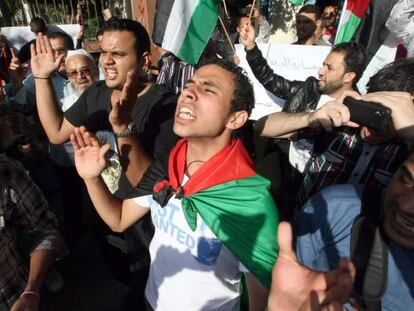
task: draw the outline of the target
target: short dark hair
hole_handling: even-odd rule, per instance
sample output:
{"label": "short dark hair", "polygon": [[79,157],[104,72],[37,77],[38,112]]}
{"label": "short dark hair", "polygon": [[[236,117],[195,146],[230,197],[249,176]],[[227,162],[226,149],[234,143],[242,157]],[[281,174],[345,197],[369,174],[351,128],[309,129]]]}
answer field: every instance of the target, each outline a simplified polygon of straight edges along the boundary
{"label": "short dark hair", "polygon": [[145,52],[150,52],[150,41],[148,33],[144,27],[138,22],[130,19],[121,19],[113,17],[103,23],[102,29],[103,33],[105,32],[118,31],[127,31],[133,33],[135,37],[135,45],[136,53],[139,59]]}
{"label": "short dark hair", "polygon": [[253,109],[255,101],[254,94],[253,86],[244,69],[236,65],[232,62],[228,61],[224,59],[214,58],[210,58],[203,61],[197,68],[207,65],[216,65],[233,74],[234,80],[234,91],[232,100],[231,105],[231,112],[241,111],[243,110],[247,112],[249,117]]}
{"label": "short dark hair", "polygon": [[30,27],[33,33],[37,34],[40,32],[44,34],[47,32],[47,26],[44,20],[40,17],[34,17],[30,22]]}
{"label": "short dark hair", "polygon": [[387,65],[380,70],[374,75],[372,76],[367,84],[367,88],[368,92],[389,91],[399,91],[408,92],[412,95],[414,95],[414,59],[410,58],[404,59],[399,59]]}
{"label": "short dark hair", "polygon": [[367,65],[367,57],[365,49],[362,45],[356,42],[346,42],[335,45],[332,49],[331,53],[333,52],[345,54],[344,55],[345,72],[354,72],[356,75],[353,81],[353,85],[355,85],[361,77]]}
{"label": "short dark hair", "polygon": [[319,6],[310,4],[308,4],[303,6],[302,6],[298,13],[298,14],[305,13],[311,13],[315,14],[316,21],[317,20],[321,18],[321,10]]}
{"label": "short dark hair", "polygon": [[49,35],[49,39],[53,39],[60,38],[64,40],[65,42],[66,48],[69,50],[73,50],[74,48],[73,40],[71,36],[70,36],[66,33],[65,32],[61,32],[57,31],[58,32],[54,32]]}

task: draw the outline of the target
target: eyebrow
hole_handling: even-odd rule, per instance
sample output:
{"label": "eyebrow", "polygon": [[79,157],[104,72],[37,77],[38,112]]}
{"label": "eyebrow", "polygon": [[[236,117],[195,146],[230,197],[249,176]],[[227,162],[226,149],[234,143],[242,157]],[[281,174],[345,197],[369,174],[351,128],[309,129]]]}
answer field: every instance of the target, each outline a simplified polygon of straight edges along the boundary
{"label": "eyebrow", "polygon": [[401,167],[402,172],[405,176],[409,178],[411,182],[414,182],[414,175],[404,163]]}
{"label": "eyebrow", "polygon": [[212,81],[208,80],[204,81],[200,81],[198,82],[192,79],[189,79],[186,84],[191,83],[197,84],[197,83],[202,85],[212,87],[218,89],[220,89],[219,85]]}

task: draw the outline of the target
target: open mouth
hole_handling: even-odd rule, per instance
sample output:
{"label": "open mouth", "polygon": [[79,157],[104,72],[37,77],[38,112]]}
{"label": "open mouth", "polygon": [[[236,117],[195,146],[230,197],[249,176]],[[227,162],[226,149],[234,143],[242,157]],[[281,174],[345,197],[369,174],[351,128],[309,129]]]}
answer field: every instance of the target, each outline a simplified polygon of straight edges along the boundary
{"label": "open mouth", "polygon": [[398,224],[400,227],[400,229],[404,229],[403,230],[412,234],[414,234],[414,227],[413,222],[401,215],[400,213],[394,212],[394,219],[397,225]]}
{"label": "open mouth", "polygon": [[105,76],[109,79],[111,80],[116,78],[117,76],[117,71],[112,69],[105,69]]}
{"label": "open mouth", "polygon": [[196,115],[193,112],[193,111],[186,107],[181,107],[177,113],[177,116],[182,119],[187,120],[194,120],[196,119]]}

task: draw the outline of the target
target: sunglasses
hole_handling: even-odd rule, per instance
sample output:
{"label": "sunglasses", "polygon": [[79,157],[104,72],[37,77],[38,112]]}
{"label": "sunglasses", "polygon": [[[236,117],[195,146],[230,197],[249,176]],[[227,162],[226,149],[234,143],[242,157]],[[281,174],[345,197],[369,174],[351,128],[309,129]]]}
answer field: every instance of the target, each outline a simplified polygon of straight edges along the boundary
{"label": "sunglasses", "polygon": [[76,79],[79,73],[82,76],[87,75],[91,75],[92,73],[92,71],[88,68],[84,68],[82,69],[78,69],[71,71],[67,72],[68,77],[72,79]]}

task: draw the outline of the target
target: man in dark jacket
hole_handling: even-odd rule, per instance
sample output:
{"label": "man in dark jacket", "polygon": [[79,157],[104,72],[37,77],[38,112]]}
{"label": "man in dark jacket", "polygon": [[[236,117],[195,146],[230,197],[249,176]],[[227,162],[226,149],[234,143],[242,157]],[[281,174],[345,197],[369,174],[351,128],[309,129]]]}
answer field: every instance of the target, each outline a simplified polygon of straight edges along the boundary
{"label": "man in dark jacket", "polygon": [[[329,101],[337,98],[345,91],[349,91],[354,89],[366,66],[366,55],[363,47],[355,43],[345,43],[335,46],[327,56],[318,74],[319,78],[309,77],[304,81],[291,81],[274,73],[268,65],[266,60],[254,42],[254,28],[248,25],[240,32],[240,40],[245,46],[247,60],[255,76],[266,89],[286,101],[282,112],[275,113],[265,117],[258,121],[256,128],[263,137],[277,137],[272,134],[272,126],[276,125],[273,119],[277,121],[277,126],[289,126],[291,117],[296,117],[298,112],[309,112],[320,108]],[[295,194],[302,179],[302,174],[309,159],[313,144],[312,140],[306,139],[296,139],[290,136],[289,161],[290,165],[280,165],[288,169],[283,174],[284,186],[291,194]],[[276,136],[282,139],[283,136]]]}

